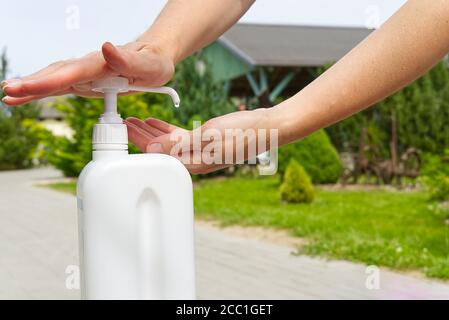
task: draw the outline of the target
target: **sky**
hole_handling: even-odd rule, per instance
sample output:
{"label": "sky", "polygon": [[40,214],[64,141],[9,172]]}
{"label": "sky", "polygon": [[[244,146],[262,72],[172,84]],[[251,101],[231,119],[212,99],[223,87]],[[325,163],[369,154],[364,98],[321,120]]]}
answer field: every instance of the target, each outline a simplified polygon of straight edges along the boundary
{"label": "sky", "polygon": [[[105,0],[42,0],[38,1],[26,0],[0,0],[0,48],[6,48],[9,62],[9,78],[29,74],[57,60],[79,57],[93,50],[98,50],[103,42],[108,41],[118,44],[123,44],[133,40],[149,27],[166,2],[161,0],[133,0],[129,1]],[[262,23],[331,26],[378,26],[387,19],[406,1],[404,0],[258,0],[239,22],[246,23]]]}

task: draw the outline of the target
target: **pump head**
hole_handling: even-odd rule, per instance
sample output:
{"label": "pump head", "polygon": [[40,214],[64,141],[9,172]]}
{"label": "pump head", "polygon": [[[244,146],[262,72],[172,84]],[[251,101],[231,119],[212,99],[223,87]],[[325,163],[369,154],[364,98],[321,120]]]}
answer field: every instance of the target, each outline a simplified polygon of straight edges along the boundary
{"label": "pump head", "polygon": [[99,123],[94,126],[93,137],[93,145],[95,150],[104,149],[124,149],[128,142],[127,131],[126,125],[123,124],[123,120],[117,111],[117,97],[119,93],[128,92],[150,92],[168,94],[171,98],[175,107],[179,107],[180,103],[179,97],[176,91],[169,87],[145,88],[147,87],[129,85],[128,79],[123,77],[112,77],[93,82],[93,91],[104,93],[104,101],[105,105],[104,112],[99,119]]}

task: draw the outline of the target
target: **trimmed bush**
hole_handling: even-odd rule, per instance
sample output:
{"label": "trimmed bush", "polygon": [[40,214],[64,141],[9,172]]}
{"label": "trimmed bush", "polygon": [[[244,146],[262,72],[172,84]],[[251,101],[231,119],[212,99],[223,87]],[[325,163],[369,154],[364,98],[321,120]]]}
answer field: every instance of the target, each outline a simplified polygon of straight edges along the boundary
{"label": "trimmed bush", "polygon": [[314,195],[314,189],[310,178],[304,169],[296,160],[292,159],[287,167],[283,181],[283,182],[280,188],[281,199],[289,203],[309,203],[313,201]]}
{"label": "trimmed bush", "polygon": [[278,172],[283,176],[291,159],[295,159],[298,163],[302,165],[314,183],[320,184],[337,182],[341,175],[342,171],[342,165],[338,154],[331,142],[328,136],[324,130],[320,130],[300,141],[284,146],[279,149],[278,168]]}
{"label": "trimmed bush", "polygon": [[422,172],[422,176],[421,180],[427,188],[430,193],[432,200],[441,201],[449,200],[449,149],[445,149],[444,153],[443,155],[425,154],[424,159],[424,166]]}

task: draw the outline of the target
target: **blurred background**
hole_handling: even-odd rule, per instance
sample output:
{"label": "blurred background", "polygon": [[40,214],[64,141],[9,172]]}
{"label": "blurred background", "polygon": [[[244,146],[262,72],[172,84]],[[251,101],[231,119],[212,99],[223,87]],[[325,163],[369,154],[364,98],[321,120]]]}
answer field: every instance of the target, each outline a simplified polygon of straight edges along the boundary
{"label": "blurred background", "polygon": [[[275,176],[259,177],[256,165],[240,165],[208,175],[194,176],[198,298],[347,299],[382,299],[449,298],[449,125],[449,69],[446,57],[423,77],[391,97],[348,119],[315,133],[301,141],[280,148],[278,172]],[[193,120],[203,121],[232,111],[271,107],[298,92],[388,19],[405,1],[401,0],[353,0],[277,1],[259,0],[240,21],[216,41],[179,64],[171,84],[181,94],[182,108],[174,109],[166,98],[147,93],[120,98],[119,108],[123,117],[155,117],[190,129]],[[102,110],[102,100],[68,96],[60,98],[47,98],[15,109],[0,104],[0,299],[79,298],[75,185],[77,176],[91,158],[91,130]],[[1,4],[0,21],[2,27],[0,80],[27,75],[57,60],[77,57],[98,49],[105,40],[121,45],[137,38],[154,20],[166,1],[32,1],[19,0]],[[139,152],[131,145],[131,152]]]}

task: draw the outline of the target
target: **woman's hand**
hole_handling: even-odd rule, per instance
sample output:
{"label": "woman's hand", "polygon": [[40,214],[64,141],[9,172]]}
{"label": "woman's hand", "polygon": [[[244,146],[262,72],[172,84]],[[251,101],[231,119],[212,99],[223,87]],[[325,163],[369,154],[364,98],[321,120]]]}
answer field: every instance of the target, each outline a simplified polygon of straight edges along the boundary
{"label": "woman's hand", "polygon": [[206,173],[220,169],[253,157],[267,150],[270,145],[270,119],[270,109],[256,109],[258,110],[236,112],[209,120],[202,126],[193,130],[186,130],[157,119],[149,118],[144,121],[134,118],[129,118],[124,121],[128,127],[129,140],[133,143],[143,152],[168,154],[179,159],[191,173]]}
{"label": "woman's hand", "polygon": [[23,104],[33,100],[49,96],[63,95],[71,93],[83,96],[96,96],[100,95],[91,90],[92,81],[111,76],[123,76],[129,78],[132,84],[146,86],[162,86],[170,80],[174,72],[174,65],[172,56],[155,43],[145,42],[134,42],[121,46],[115,46],[107,41],[102,47],[102,51],[96,51],[80,58],[56,62],[33,74],[22,78],[3,81],[0,86],[6,95],[2,101],[7,104],[13,106]]}

